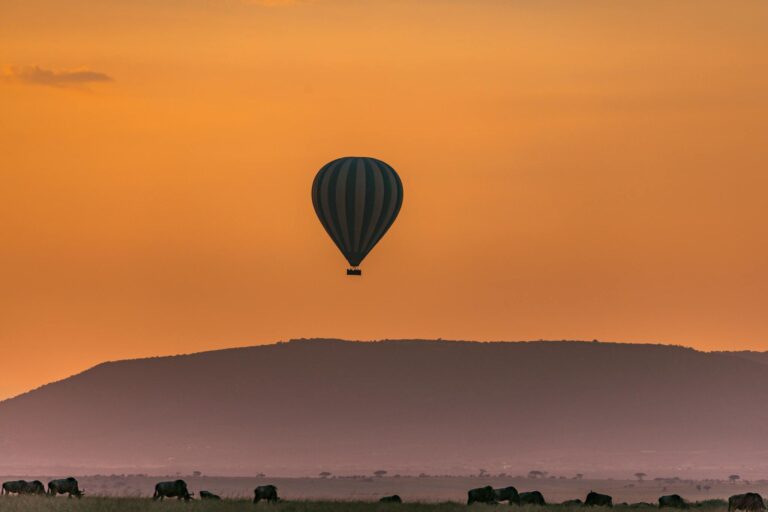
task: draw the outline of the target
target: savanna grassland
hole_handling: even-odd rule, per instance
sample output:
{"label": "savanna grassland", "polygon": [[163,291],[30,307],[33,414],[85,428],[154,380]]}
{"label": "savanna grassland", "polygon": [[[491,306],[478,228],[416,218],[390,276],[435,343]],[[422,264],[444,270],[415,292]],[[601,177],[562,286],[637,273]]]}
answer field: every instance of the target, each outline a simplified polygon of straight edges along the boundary
{"label": "savanna grassland", "polygon": [[[184,477],[196,499],[202,489],[221,494],[222,501],[202,501],[198,499],[187,503],[172,499],[156,502],[150,498],[155,482],[175,478],[143,475],[92,476],[78,477],[86,494],[82,499],[16,496],[0,496],[0,512],[400,512],[466,512],[466,490],[487,484],[496,487],[512,485],[523,491],[539,489],[549,504],[544,507],[499,505],[493,506],[476,504],[471,507],[472,512],[493,512],[510,508],[514,512],[575,512],[585,510],[580,507],[557,505],[563,501],[576,498],[583,499],[591,489],[614,496],[615,509],[631,512],[654,509],[659,495],[678,493],[701,512],[724,512],[727,508],[724,499],[733,494],[754,491],[768,495],[768,481],[741,482],[680,480],[676,481],[593,479],[546,479],[487,477],[405,477],[363,478],[359,477],[317,478]],[[281,500],[278,504],[252,503],[251,499],[253,486],[267,483],[277,484]],[[405,502],[401,505],[377,503],[379,498],[390,494],[399,494]],[[620,505],[624,502],[632,503],[647,502],[654,506]]]}
{"label": "savanna grassland", "polygon": [[[521,492],[535,490],[542,492],[548,504],[579,498],[583,500],[588,492],[592,490],[611,495],[615,503],[657,502],[659,495],[678,494],[691,503],[717,499],[725,499],[734,494],[753,491],[768,497],[768,480],[741,480],[734,484],[726,480],[697,480],[674,478],[659,480],[649,477],[643,481],[624,479],[527,478],[516,476],[489,475],[484,477],[474,476],[387,476],[379,478],[368,476],[338,476],[327,478],[274,477],[270,476],[236,477],[177,475],[154,476],[146,475],[75,475],[87,498],[101,497],[150,498],[158,481],[183,478],[196,498],[203,489],[232,500],[246,500],[253,497],[253,490],[257,485],[272,484],[277,486],[280,498],[288,502],[302,501],[315,502],[337,501],[348,502],[375,502],[383,496],[399,494],[406,503],[416,502],[433,503],[452,502],[465,503],[468,489],[490,485],[496,488],[513,486]],[[4,475],[0,480],[37,479],[44,481],[70,475]]]}
{"label": "savanna grassland", "polygon": [[[367,501],[284,501],[277,504],[263,503],[256,505],[246,499],[226,499],[219,501],[192,501],[187,503],[175,500],[156,502],[146,498],[86,497],[79,499],[36,497],[18,497],[12,496],[0,498],[0,511],[5,512],[249,512],[261,511],[282,512],[460,512],[469,509],[466,505],[456,502],[429,503],[417,502],[398,504],[384,504]],[[544,507],[530,506],[513,506],[516,512],[575,512],[583,509],[579,507],[556,505],[548,505]],[[699,505],[696,509],[705,512],[719,512],[727,509],[725,502],[715,501]],[[473,512],[491,512],[510,506],[503,504],[495,506],[475,504],[470,507]],[[628,511],[656,509],[652,507],[640,507],[618,506],[613,509],[624,509]]]}

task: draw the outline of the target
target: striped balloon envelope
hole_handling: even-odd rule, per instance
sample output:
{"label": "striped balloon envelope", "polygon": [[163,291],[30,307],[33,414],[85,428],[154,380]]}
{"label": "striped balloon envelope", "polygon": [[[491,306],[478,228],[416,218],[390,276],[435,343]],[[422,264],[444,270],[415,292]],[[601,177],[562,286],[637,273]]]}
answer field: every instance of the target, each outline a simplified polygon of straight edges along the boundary
{"label": "striped balloon envelope", "polygon": [[353,268],[347,271],[347,275],[360,275],[361,271],[357,268],[366,256],[390,228],[401,209],[403,198],[403,189],[401,180],[395,170],[383,161],[367,157],[343,157],[328,163],[319,170],[314,179],[312,187],[312,201],[317,216],[328,234]]}

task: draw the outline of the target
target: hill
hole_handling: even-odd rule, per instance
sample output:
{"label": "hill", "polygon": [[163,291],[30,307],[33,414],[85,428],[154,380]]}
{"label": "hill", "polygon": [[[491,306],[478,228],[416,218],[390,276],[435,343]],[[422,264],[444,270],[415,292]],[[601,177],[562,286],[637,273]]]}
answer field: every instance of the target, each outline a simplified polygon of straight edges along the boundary
{"label": "hill", "polygon": [[653,470],[704,475],[739,469],[745,474],[768,470],[764,441],[768,438],[768,372],[762,361],[726,353],[705,353],[677,346],[576,342],[479,343],[407,340],[358,343],[335,340],[297,340],[291,342],[186,355],[104,363],[82,373],[0,403],[0,471],[15,472],[62,468],[83,471],[145,472],[202,471],[221,474],[351,472],[382,468],[403,472],[465,473],[480,468],[511,473],[536,469],[606,473]]}

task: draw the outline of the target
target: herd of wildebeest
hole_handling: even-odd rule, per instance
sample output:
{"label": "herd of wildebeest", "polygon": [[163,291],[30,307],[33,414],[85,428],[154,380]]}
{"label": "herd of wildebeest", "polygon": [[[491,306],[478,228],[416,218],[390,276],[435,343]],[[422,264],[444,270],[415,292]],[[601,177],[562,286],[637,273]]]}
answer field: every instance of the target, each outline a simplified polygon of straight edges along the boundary
{"label": "herd of wildebeest", "polygon": [[[520,492],[514,487],[494,488],[491,485],[472,489],[467,492],[467,505],[478,503],[495,505],[505,501],[510,505],[537,505],[542,506],[547,504],[542,493],[538,491]],[[67,478],[51,480],[48,484],[47,490],[40,480],[17,480],[4,482],[0,494],[35,495],[55,496],[61,494],[81,498],[84,494],[84,490],[80,489],[77,480],[71,476]],[[165,498],[175,498],[186,501],[194,499],[185,481],[179,479],[171,481],[164,481],[156,484],[152,499],[161,501]],[[731,496],[728,500],[728,512],[742,510],[750,512],[766,511],[766,507],[760,494],[750,492]],[[584,500],[574,499],[559,503],[564,506],[613,507],[613,498],[608,495],[590,491]],[[277,503],[280,499],[277,492],[277,487],[273,485],[261,485],[254,489],[253,504],[263,500],[269,503]],[[684,509],[689,508],[689,503],[677,494],[661,496],[658,500],[658,508],[671,508]],[[200,490],[199,497],[203,500],[221,500],[221,497],[207,490]],[[402,503],[403,501],[398,494],[380,498],[380,503]],[[634,506],[656,506],[650,503],[638,503]]]}
{"label": "herd of wildebeest", "polygon": [[[49,481],[47,492],[43,483],[39,480],[30,481],[24,480],[7,481],[3,483],[0,494],[37,495],[55,496],[61,494],[66,494],[70,497],[80,498],[85,494],[84,489],[80,489],[77,479],[69,477],[64,479],[57,479]],[[193,499],[193,493],[189,492],[187,484],[184,480],[179,479],[174,481],[164,481],[156,484],[153,499],[161,501],[165,498],[174,498],[187,501]],[[254,488],[254,503],[264,500],[273,503],[279,501],[275,485],[264,485]],[[201,490],[199,494],[202,500],[221,500],[220,496],[206,490]]]}
{"label": "herd of wildebeest", "polygon": [[[469,490],[467,504],[479,503],[494,504],[506,501],[511,505],[538,505],[542,506],[547,504],[541,492],[537,491],[523,492],[518,492],[515,487],[495,488],[487,486]],[[740,510],[751,511],[764,511],[766,507],[762,498],[759,494],[750,492],[731,496],[728,501],[728,512]],[[566,506],[578,506],[593,507],[597,506],[608,507],[613,507],[613,498],[609,495],[590,491],[584,501],[577,499],[568,500],[559,504]],[[659,496],[658,503],[658,508],[670,508],[685,509],[689,508],[689,503],[678,494]],[[636,503],[635,506],[655,506],[650,503]]]}

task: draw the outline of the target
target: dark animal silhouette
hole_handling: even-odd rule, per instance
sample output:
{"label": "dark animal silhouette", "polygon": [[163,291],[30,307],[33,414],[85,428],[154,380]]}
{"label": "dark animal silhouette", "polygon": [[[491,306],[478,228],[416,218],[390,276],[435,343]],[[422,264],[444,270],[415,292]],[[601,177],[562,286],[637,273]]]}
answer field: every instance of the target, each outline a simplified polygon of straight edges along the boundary
{"label": "dark animal silhouette", "polygon": [[398,495],[390,495],[392,496],[387,496],[380,498],[379,502],[384,503],[402,503],[402,498]]}
{"label": "dark animal silhouette", "polygon": [[658,500],[659,508],[688,508],[688,505],[685,501],[681,496],[676,494],[668,495],[661,496]]}
{"label": "dark animal silhouette", "polygon": [[174,481],[164,481],[156,484],[153,496],[153,500],[158,500],[163,501],[165,497],[170,498],[176,497],[179,500],[189,501],[192,497],[192,494],[188,490],[186,482],[183,480],[176,480]]}
{"label": "dark animal silhouette", "polygon": [[23,492],[24,494],[39,495],[43,495],[46,493],[44,484],[39,480],[35,480],[31,481],[27,481],[25,488]]}
{"label": "dark animal silhouette", "polygon": [[543,496],[541,492],[537,491],[531,491],[527,492],[519,493],[519,504],[524,505],[545,505],[546,503]]}
{"label": "dark animal silhouette", "polygon": [[21,480],[14,481],[7,481],[2,484],[2,489],[0,489],[0,494],[25,494],[29,495],[36,494],[45,494],[45,486],[38,480],[31,481]]}
{"label": "dark animal silhouette", "polygon": [[735,510],[760,511],[765,510],[766,508],[762,498],[759,494],[750,492],[745,494],[733,495],[728,500],[728,511],[732,512]]}
{"label": "dark animal silhouette", "polygon": [[27,482],[23,480],[17,480],[15,481],[9,481],[3,482],[2,487],[0,494],[21,494],[25,484]]}
{"label": "dark animal silhouette", "polygon": [[78,483],[76,479],[72,477],[69,477],[65,479],[59,479],[53,480],[48,483],[48,495],[53,496],[60,494],[68,494],[68,497],[76,496],[77,498],[81,498],[85,491],[78,488]]}
{"label": "dark animal silhouette", "polygon": [[582,500],[578,499],[573,499],[562,502],[561,505],[566,506],[579,506],[583,505],[583,504]]}
{"label": "dark animal silhouette", "polygon": [[203,500],[221,500],[220,496],[206,490],[201,490],[199,493],[200,498]]}
{"label": "dark animal silhouette", "polygon": [[590,491],[587,496],[584,503],[585,506],[604,506],[613,507],[612,497],[608,495],[602,494],[592,491]]}
{"label": "dark animal silhouette", "polygon": [[487,503],[492,504],[496,503],[496,494],[494,490],[491,486],[487,486],[479,488],[475,488],[468,491],[467,496],[468,494],[467,504],[470,505],[474,503]]}
{"label": "dark animal silhouette", "polygon": [[519,494],[516,488],[512,486],[507,487],[494,489],[495,498],[496,502],[507,501],[511,504],[515,503],[519,503]]}
{"label": "dark animal silhouette", "polygon": [[254,489],[254,498],[253,503],[257,503],[262,500],[266,500],[267,502],[274,503],[278,501],[279,499],[277,492],[277,487],[273,485],[265,485],[263,486],[259,486]]}

